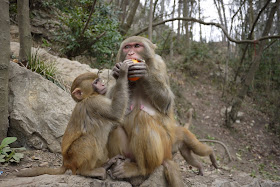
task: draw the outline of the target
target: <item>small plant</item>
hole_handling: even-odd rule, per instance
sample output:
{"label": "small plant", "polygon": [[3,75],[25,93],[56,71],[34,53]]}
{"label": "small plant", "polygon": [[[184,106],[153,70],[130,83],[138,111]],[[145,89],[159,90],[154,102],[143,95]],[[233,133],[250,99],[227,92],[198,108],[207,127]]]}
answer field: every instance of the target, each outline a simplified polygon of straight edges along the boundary
{"label": "small plant", "polygon": [[253,169],[250,175],[251,177],[256,178],[256,171],[254,170]]}
{"label": "small plant", "polygon": [[32,55],[30,56],[28,61],[27,68],[34,72],[35,72],[43,76],[49,80],[52,76],[53,78],[56,72],[56,68],[55,63],[46,63],[40,59],[37,55],[38,51],[36,51],[35,55]]}
{"label": "small plant", "polygon": [[24,155],[23,153],[16,153],[16,151],[23,150],[27,150],[24,147],[20,148],[10,148],[9,144],[10,144],[16,141],[18,139],[15,137],[7,137],[6,139],[5,137],[1,143],[0,148],[0,163],[13,162],[19,163],[20,159],[22,159]]}
{"label": "small plant", "polygon": [[66,91],[68,91],[67,85],[63,84],[63,81],[58,78],[59,77],[55,75],[57,71],[55,62],[53,62],[47,63],[41,60],[38,56],[38,52],[37,50],[35,54],[30,56],[27,64],[26,67],[28,69],[39,74],[48,80],[52,82],[62,89]]}
{"label": "small plant", "polygon": [[50,47],[51,45],[46,39],[42,38],[42,47]]}

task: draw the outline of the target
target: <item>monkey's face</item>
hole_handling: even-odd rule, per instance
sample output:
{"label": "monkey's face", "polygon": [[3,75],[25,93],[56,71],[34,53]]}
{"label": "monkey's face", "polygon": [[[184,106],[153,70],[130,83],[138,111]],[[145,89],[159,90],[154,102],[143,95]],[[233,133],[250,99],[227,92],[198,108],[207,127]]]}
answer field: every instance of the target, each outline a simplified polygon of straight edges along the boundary
{"label": "monkey's face", "polygon": [[103,79],[99,78],[98,78],[94,80],[92,84],[93,87],[95,92],[96,92],[102,95],[105,95],[107,90],[105,83],[105,81]]}
{"label": "monkey's face", "polygon": [[125,44],[122,50],[125,57],[125,60],[130,59],[140,59],[142,58],[141,54],[143,54],[144,50],[144,45],[142,43],[138,42],[133,42]]}

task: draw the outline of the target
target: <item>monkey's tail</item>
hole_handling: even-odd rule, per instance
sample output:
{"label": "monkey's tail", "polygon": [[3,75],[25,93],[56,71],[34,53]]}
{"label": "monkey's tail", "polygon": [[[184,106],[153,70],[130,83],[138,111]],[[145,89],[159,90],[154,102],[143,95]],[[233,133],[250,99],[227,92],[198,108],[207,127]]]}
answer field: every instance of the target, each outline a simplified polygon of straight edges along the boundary
{"label": "monkey's tail", "polygon": [[58,168],[54,168],[42,167],[35,168],[23,170],[19,171],[21,172],[16,173],[16,176],[21,177],[30,177],[37,176],[45,174],[55,175],[64,174],[66,172],[67,168],[63,166],[62,166]]}
{"label": "monkey's tail", "polygon": [[179,170],[179,167],[174,161],[170,160],[165,160],[163,163],[164,169],[164,173],[167,180],[169,186],[172,187],[180,187],[184,186],[183,180],[182,179],[181,174]]}

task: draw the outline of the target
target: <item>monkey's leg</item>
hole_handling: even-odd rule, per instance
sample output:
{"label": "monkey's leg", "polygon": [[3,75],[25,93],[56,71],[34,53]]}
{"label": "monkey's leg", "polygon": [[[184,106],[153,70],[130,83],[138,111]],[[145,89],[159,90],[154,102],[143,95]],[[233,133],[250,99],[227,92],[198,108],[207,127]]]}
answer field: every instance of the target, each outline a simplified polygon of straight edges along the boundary
{"label": "monkey's leg", "polygon": [[130,150],[129,149],[128,138],[126,133],[123,127],[121,126],[117,126],[116,128],[111,131],[109,135],[108,142],[107,146],[109,154],[109,158],[111,158],[117,155],[122,155],[128,158],[129,158],[133,159],[133,155],[132,155]]}
{"label": "monkey's leg", "polygon": [[179,172],[179,167],[174,161],[170,160],[165,160],[163,163],[163,165],[165,169],[164,171],[166,179],[167,179],[169,186],[174,187],[183,187],[184,185],[181,175],[180,170]]}
{"label": "monkey's leg", "polygon": [[216,160],[214,154],[213,149],[207,145],[200,142],[193,133],[192,133],[187,129],[183,127],[179,127],[177,128],[181,131],[179,132],[186,147],[192,151],[196,154],[200,156],[209,156],[213,166],[217,169],[218,168]]}
{"label": "monkey's leg", "polygon": [[197,160],[192,153],[190,149],[188,149],[188,147],[183,143],[181,147],[180,146],[179,150],[181,154],[188,164],[189,164],[197,168],[198,168],[199,172],[197,173],[202,176],[203,176],[203,169],[201,163],[197,161]]}
{"label": "monkey's leg", "polygon": [[92,170],[84,170],[79,172],[80,175],[90,177],[97,178],[103,180],[107,179],[106,178],[106,172],[105,168],[101,167],[100,168],[96,168]]}

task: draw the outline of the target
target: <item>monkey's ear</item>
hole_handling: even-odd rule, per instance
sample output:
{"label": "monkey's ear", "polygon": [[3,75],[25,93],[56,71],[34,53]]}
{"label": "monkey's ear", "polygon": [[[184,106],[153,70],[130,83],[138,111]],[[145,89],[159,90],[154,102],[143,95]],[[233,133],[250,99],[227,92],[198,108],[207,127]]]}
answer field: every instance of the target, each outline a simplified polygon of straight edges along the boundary
{"label": "monkey's ear", "polygon": [[83,99],[82,94],[82,90],[79,88],[75,88],[73,92],[72,91],[72,96],[73,96],[78,100],[82,100]]}

